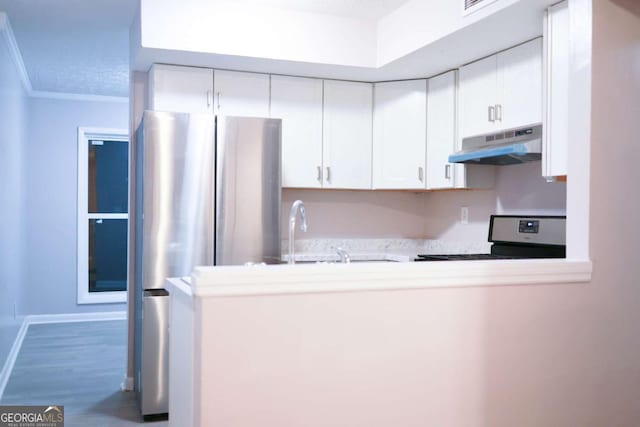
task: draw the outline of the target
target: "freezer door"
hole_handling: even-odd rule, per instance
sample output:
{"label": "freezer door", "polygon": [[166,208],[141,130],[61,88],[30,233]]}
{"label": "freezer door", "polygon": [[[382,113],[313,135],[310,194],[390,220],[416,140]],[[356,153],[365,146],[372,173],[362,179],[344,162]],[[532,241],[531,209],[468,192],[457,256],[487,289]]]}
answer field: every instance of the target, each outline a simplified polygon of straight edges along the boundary
{"label": "freezer door", "polygon": [[280,211],[281,207],[281,119],[217,116],[216,152],[216,248],[216,265],[240,265],[250,262],[279,263],[281,255]]}
{"label": "freezer door", "polygon": [[139,380],[139,400],[142,416],[168,413],[169,349],[169,310],[170,298],[168,292],[163,289],[144,291],[142,307],[142,339],[141,354],[143,362]]}

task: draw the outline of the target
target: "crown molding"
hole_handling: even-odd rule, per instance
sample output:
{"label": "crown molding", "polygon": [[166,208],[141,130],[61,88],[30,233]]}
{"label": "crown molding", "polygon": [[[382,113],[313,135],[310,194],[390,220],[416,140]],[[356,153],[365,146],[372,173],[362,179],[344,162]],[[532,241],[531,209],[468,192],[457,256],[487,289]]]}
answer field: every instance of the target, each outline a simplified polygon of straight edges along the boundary
{"label": "crown molding", "polygon": [[128,97],[97,95],[60,92],[54,92],[34,90],[28,74],[7,15],[6,13],[0,11],[0,36],[4,41],[8,49],[13,62],[20,77],[24,89],[28,97],[55,99],[79,101],[109,102],[128,103],[129,101]]}
{"label": "crown molding", "polygon": [[84,94],[60,92],[38,91],[32,90],[27,93],[31,97],[38,98],[57,99],[61,100],[84,101],[104,102],[125,103],[129,103],[129,98],[127,97],[110,96],[102,95]]}
{"label": "crown molding", "polygon": [[15,65],[27,95],[33,91],[30,80],[19,49],[12,29],[8,17],[6,13],[0,11],[0,32],[9,50],[10,55]]}

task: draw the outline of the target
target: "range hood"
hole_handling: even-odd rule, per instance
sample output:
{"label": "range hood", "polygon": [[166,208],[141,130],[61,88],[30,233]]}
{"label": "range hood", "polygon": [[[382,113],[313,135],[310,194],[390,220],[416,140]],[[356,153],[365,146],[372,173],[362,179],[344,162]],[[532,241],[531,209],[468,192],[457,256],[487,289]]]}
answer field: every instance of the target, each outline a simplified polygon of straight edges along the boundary
{"label": "range hood", "polygon": [[541,159],[542,140],[542,124],[537,124],[531,126],[516,128],[494,133],[465,138],[462,142],[462,150],[449,156],[449,163],[456,163],[498,165],[506,165],[517,164]]}

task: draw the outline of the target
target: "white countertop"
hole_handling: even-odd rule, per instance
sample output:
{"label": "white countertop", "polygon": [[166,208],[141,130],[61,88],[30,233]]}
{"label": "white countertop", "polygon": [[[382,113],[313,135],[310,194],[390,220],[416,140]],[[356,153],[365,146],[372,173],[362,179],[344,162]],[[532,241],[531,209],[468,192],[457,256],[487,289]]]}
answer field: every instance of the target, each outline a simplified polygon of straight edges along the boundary
{"label": "white countertop", "polygon": [[[340,292],[360,292],[394,290],[460,287],[579,283],[591,281],[592,264],[590,260],[548,259],[451,261],[443,262],[411,262],[417,254],[489,253],[490,243],[467,243],[409,239],[316,239],[296,241],[295,259],[301,264],[196,267],[189,281],[182,280],[172,288],[184,294],[186,287],[194,297],[215,297]],[[348,251],[353,262],[349,264],[337,263],[337,246]]]}
{"label": "white countertop", "polygon": [[[301,239],[295,241],[295,262],[336,262],[340,259],[335,249],[342,248],[349,254],[351,260],[355,262],[364,261],[383,261],[406,262],[413,261],[417,254],[452,254],[489,253],[491,244],[487,242],[462,242],[422,239]],[[287,261],[289,257],[287,253],[283,252],[282,259]],[[283,251],[287,250],[287,242],[283,241],[282,247]]]}
{"label": "white countertop", "polygon": [[[350,254],[395,254],[415,256],[417,254],[452,254],[485,253],[490,252],[491,243],[487,241],[457,241],[430,239],[418,239],[398,238],[394,239],[295,239],[295,254],[336,254],[336,248],[342,248]],[[287,251],[287,241],[283,240],[282,245],[283,253]]]}
{"label": "white countertop", "polygon": [[436,262],[370,262],[343,264],[339,263],[287,265],[196,267],[192,275],[191,289],[195,297],[218,297],[337,292],[361,292],[395,290],[461,287],[585,283],[591,280],[592,263],[588,260],[546,259],[530,259],[525,260],[458,261]]}

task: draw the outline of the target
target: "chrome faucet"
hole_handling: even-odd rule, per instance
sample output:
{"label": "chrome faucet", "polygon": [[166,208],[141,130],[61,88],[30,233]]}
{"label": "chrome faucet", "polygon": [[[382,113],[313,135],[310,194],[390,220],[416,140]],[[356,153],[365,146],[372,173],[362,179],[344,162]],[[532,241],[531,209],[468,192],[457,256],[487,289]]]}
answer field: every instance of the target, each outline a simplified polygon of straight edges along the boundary
{"label": "chrome faucet", "polygon": [[295,264],[294,244],[295,242],[295,227],[297,212],[299,211],[302,222],[300,227],[301,231],[306,232],[307,228],[306,214],[304,204],[301,200],[296,200],[292,205],[289,217],[288,250],[288,264]]}
{"label": "chrome faucet", "polygon": [[345,250],[341,247],[337,247],[336,250],[337,253],[340,258],[340,262],[343,263],[350,263],[351,261],[350,256],[346,250]]}

